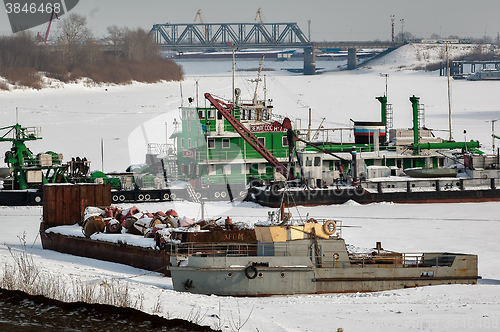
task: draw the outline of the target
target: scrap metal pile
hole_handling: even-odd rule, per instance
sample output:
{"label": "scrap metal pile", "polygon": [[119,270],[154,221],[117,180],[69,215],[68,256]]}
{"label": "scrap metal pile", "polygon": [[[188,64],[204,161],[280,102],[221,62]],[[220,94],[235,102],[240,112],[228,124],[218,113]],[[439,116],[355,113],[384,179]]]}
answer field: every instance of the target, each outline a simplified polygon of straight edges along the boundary
{"label": "scrap metal pile", "polygon": [[208,233],[216,231],[231,231],[248,230],[252,227],[245,223],[233,224],[229,217],[223,220],[221,217],[215,219],[194,221],[196,220],[183,216],[179,217],[178,213],[172,209],[165,211],[157,211],[153,213],[142,211],[135,206],[127,209],[121,209],[115,206],[110,206],[105,208],[93,207],[86,207],[84,214],[84,219],[79,223],[86,238],[90,238],[92,234],[98,233],[119,234],[129,233],[148,238],[154,238],[157,249],[165,250],[171,244],[190,241],[194,238],[186,235],[194,233]]}

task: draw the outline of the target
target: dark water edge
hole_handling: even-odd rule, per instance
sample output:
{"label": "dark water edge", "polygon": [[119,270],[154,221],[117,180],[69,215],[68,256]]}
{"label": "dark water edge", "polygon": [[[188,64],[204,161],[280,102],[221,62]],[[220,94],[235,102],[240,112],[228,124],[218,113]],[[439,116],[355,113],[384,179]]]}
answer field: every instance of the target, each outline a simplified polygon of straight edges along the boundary
{"label": "dark water edge", "polygon": [[166,319],[156,315],[151,315],[132,308],[123,308],[99,304],[90,304],[81,302],[67,303],[40,296],[32,296],[20,291],[11,291],[0,288],[0,332],[14,332],[77,331],[98,331],[135,332],[143,330],[152,331],[179,332],[186,332],[190,331],[197,332],[214,332],[209,326],[202,326],[180,319]]}

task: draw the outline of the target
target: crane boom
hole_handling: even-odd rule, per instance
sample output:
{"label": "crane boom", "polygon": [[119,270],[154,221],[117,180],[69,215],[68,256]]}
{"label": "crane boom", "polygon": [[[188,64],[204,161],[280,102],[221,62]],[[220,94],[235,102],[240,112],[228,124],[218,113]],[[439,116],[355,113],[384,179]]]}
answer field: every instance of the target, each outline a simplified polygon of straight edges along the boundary
{"label": "crane boom", "polygon": [[272,165],[276,168],[278,172],[282,174],[285,178],[291,180],[295,179],[295,176],[279,161],[270,152],[257,138],[254,134],[236,119],[231,113],[231,111],[235,106],[231,104],[227,104],[224,102],[214,98],[209,93],[205,93],[205,97],[224,117],[245,141],[251,146],[264,158]]}

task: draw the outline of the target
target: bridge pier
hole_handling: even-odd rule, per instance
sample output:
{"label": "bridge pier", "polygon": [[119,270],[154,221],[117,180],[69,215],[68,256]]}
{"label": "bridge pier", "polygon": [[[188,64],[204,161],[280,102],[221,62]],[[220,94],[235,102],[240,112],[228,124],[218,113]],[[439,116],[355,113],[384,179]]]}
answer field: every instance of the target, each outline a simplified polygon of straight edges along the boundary
{"label": "bridge pier", "polygon": [[356,48],[348,48],[347,68],[348,70],[352,70],[357,68],[357,61]]}
{"label": "bridge pier", "polygon": [[304,48],[304,67],[303,69],[304,75],[315,75],[316,71],[315,60],[315,54],[314,47],[306,47],[308,48]]}

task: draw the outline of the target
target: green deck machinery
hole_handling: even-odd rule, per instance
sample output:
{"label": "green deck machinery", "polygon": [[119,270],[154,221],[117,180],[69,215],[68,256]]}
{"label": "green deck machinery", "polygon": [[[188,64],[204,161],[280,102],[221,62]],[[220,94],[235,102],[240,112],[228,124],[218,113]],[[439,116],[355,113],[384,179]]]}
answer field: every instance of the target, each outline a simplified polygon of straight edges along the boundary
{"label": "green deck machinery", "polygon": [[34,155],[25,144],[26,141],[34,141],[42,138],[40,136],[41,131],[40,127],[25,127],[18,124],[0,128],[0,142],[11,142],[13,147],[5,153],[5,163],[12,168],[12,180],[4,182],[4,189],[38,189],[42,184],[53,183],[67,183],[68,181],[65,175],[65,171],[68,165],[62,165],[62,156],[51,151],[41,154]]}

